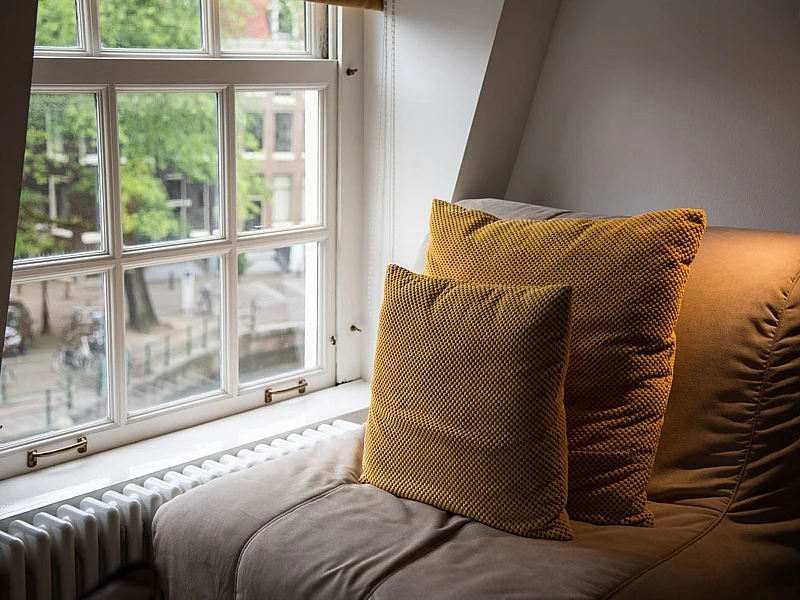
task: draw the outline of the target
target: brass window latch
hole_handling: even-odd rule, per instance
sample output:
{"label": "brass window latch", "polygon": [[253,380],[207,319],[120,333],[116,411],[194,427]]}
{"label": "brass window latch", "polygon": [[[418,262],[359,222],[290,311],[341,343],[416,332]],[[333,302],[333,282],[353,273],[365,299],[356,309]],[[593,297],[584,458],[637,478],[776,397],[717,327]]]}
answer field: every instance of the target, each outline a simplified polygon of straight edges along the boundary
{"label": "brass window latch", "polygon": [[36,467],[38,463],[38,459],[64,453],[72,450],[77,449],[78,453],[83,453],[87,452],[88,446],[88,442],[86,437],[80,437],[74,444],[53,450],[41,452],[35,449],[28,451],[27,456],[27,466],[30,468]]}
{"label": "brass window latch", "polygon": [[274,390],[270,388],[265,391],[265,403],[272,403],[274,395],[279,394],[288,393],[296,390],[300,394],[305,394],[307,387],[307,381],[304,379],[299,380],[297,385],[287,388],[279,390]]}

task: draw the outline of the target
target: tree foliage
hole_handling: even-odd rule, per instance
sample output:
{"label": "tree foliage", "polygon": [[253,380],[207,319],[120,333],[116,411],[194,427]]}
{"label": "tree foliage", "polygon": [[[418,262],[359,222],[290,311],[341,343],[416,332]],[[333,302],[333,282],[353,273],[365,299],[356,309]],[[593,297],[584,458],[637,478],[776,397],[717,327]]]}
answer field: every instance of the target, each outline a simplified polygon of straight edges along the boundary
{"label": "tree foliage", "polygon": [[77,21],[75,0],[39,0],[38,5],[36,33],[35,42],[37,46],[71,47],[77,45]]}
{"label": "tree foliage", "polygon": [[[118,97],[120,156],[120,178],[123,237],[127,245],[188,237],[187,223],[181,224],[175,208],[168,205],[167,180],[180,175],[189,184],[208,184],[212,201],[219,196],[219,154],[217,94],[200,92],[192,93],[122,93]],[[96,164],[87,162],[87,155],[97,156],[97,113],[93,94],[33,94],[31,99],[23,188],[15,258],[27,258],[90,249],[80,243],[82,233],[100,231],[98,170]],[[169,0],[99,0],[100,24],[104,47],[181,49],[197,47],[201,38],[199,0],[177,2]],[[47,46],[74,46],[76,39],[75,0],[39,0],[36,45]],[[238,160],[236,184],[240,220],[250,219],[259,210],[254,198],[269,202],[269,187],[260,174],[261,167],[253,161]],[[246,0],[231,0],[223,4],[232,28],[253,17],[253,3]],[[53,214],[53,187],[68,200],[70,216]],[[244,145],[245,128],[238,126],[240,147]],[[213,206],[212,224],[219,221],[218,205]]]}
{"label": "tree foliage", "polygon": [[[88,149],[96,146],[96,121],[93,95],[85,94],[32,94],[30,104],[23,178],[15,253],[16,258],[34,257],[76,250],[83,232],[98,230],[97,186],[98,182],[97,169],[86,163],[85,158]],[[75,197],[77,202],[67,204],[59,201],[60,197]]]}
{"label": "tree foliage", "polygon": [[197,49],[202,47],[200,0],[183,1],[155,0],[99,0],[98,4],[100,21],[101,41],[104,47],[110,48],[165,49]]}
{"label": "tree foliage", "polygon": [[[119,179],[123,241],[128,245],[187,238],[193,225],[180,217],[180,209],[170,205],[169,182],[179,176],[187,186],[198,185],[206,191],[210,221],[206,225],[216,230],[219,222],[219,131],[217,97],[215,92],[120,92],[117,97],[120,165]],[[95,95],[88,93],[38,93],[31,98],[15,258],[27,258],[90,250],[103,228],[98,163],[98,121]],[[201,47],[200,0],[98,0],[102,46],[114,48],[183,49]],[[36,45],[61,47],[77,45],[75,0],[39,0]],[[263,162],[237,159],[236,187],[239,218],[242,222],[260,213],[256,199],[266,204],[270,199],[270,189],[263,176]],[[244,31],[244,23],[254,15],[253,3],[247,0],[227,0],[223,5],[228,26]],[[237,109],[238,146],[244,149],[246,130]],[[147,324],[156,320],[132,314],[130,321]]]}

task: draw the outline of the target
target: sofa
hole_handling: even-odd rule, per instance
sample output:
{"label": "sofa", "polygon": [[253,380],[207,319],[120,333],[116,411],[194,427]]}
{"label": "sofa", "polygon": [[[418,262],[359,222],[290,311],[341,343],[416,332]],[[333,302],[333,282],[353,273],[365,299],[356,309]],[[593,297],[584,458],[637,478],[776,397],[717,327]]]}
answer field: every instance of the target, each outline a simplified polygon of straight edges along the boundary
{"label": "sofa", "polygon": [[[361,482],[364,429],[214,481],[186,493],[161,507],[154,521],[154,553],[163,591],[169,600],[213,598],[337,598],[410,599],[414,598],[655,599],[800,599],[800,277],[800,235],[709,226],[692,266],[678,320],[674,377],[653,470],[647,486],[647,507],[655,517],[655,527],[598,525],[572,520],[573,540],[562,542],[517,536]],[[503,218],[548,219],[591,215],[485,198],[460,203]]]}

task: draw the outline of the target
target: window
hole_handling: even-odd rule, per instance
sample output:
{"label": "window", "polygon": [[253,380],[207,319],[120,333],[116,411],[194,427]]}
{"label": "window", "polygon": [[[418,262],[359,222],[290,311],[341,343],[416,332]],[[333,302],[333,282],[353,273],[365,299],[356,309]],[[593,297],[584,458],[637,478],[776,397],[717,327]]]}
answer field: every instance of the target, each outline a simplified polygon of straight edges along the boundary
{"label": "window", "polygon": [[272,206],[272,218],[273,222],[288,222],[292,220],[293,211],[292,184],[292,179],[291,175],[275,175],[273,179]]}
{"label": "window", "polygon": [[[25,470],[24,452],[33,447],[50,448],[88,435],[90,450],[104,449],[263,405],[265,388],[291,387],[304,378],[312,390],[334,384],[335,282],[336,64],[305,38],[308,30],[321,40],[329,9],[293,0],[269,0],[285,39],[276,45],[263,25],[264,0],[222,4],[214,0],[40,0],[35,59],[10,309],[20,327],[7,326],[0,382],[0,478]],[[291,151],[293,127],[306,141],[308,152],[287,163],[262,152],[274,114],[276,151]],[[302,182],[302,223],[292,219],[292,177]],[[293,100],[280,114],[272,109],[276,96]],[[290,179],[275,177],[276,168],[289,166]],[[282,56],[289,51],[307,55],[302,62]],[[279,219],[269,209],[280,201]]]}
{"label": "window", "polygon": [[297,53],[306,49],[306,38],[305,32],[307,19],[304,18],[304,2],[300,0],[240,0],[236,2],[221,2],[221,22],[222,34],[221,39],[222,49],[228,51],[252,52]]}
{"label": "window", "polygon": [[264,148],[264,114],[261,112],[246,112],[245,118],[244,149],[247,152],[262,152]]}
{"label": "window", "polygon": [[292,141],[293,137],[293,114],[286,112],[275,112],[275,137],[274,152],[284,152],[289,153],[293,151]]}
{"label": "window", "polygon": [[248,231],[260,229],[263,227],[264,201],[263,197],[251,195],[247,213],[244,217],[244,230]]}

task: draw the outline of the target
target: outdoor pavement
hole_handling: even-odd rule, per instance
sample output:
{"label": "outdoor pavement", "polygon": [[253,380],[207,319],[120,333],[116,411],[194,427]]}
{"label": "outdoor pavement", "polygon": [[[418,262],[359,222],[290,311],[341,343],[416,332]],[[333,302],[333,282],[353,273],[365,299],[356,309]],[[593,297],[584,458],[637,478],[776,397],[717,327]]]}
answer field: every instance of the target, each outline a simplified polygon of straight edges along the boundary
{"label": "outdoor pavement", "polygon": [[[12,286],[12,298],[22,301],[32,315],[34,335],[31,347],[23,355],[3,357],[0,378],[0,444],[32,435],[96,421],[107,416],[106,383],[104,371],[91,375],[79,367],[65,374],[54,371],[52,358],[71,329],[70,324],[77,310],[91,311],[101,307],[102,289],[97,279],[69,285],[63,280],[48,281],[47,298],[52,333],[42,335],[42,287],[40,282]],[[202,355],[219,356],[220,333],[219,324],[219,293],[212,293],[211,312],[198,301],[188,313],[184,313],[179,281],[172,284],[166,279],[149,283],[150,294],[160,322],[145,332],[126,330],[126,345],[128,352],[128,388],[150,389],[147,405],[159,404],[167,394],[145,385],[152,381],[157,386],[170,375],[170,370],[182,373],[175,385],[184,385],[194,393],[205,386],[210,392],[218,386],[219,368],[192,373],[190,380],[185,378],[185,363]],[[304,319],[304,278],[282,273],[276,264],[270,264],[267,268],[241,279],[239,287],[240,333],[285,323],[301,324]],[[197,276],[194,282],[195,296],[198,300],[200,285],[207,284],[218,291],[218,278]],[[145,407],[140,393],[131,397],[132,409]],[[174,397],[177,390],[171,389],[168,397]]]}

